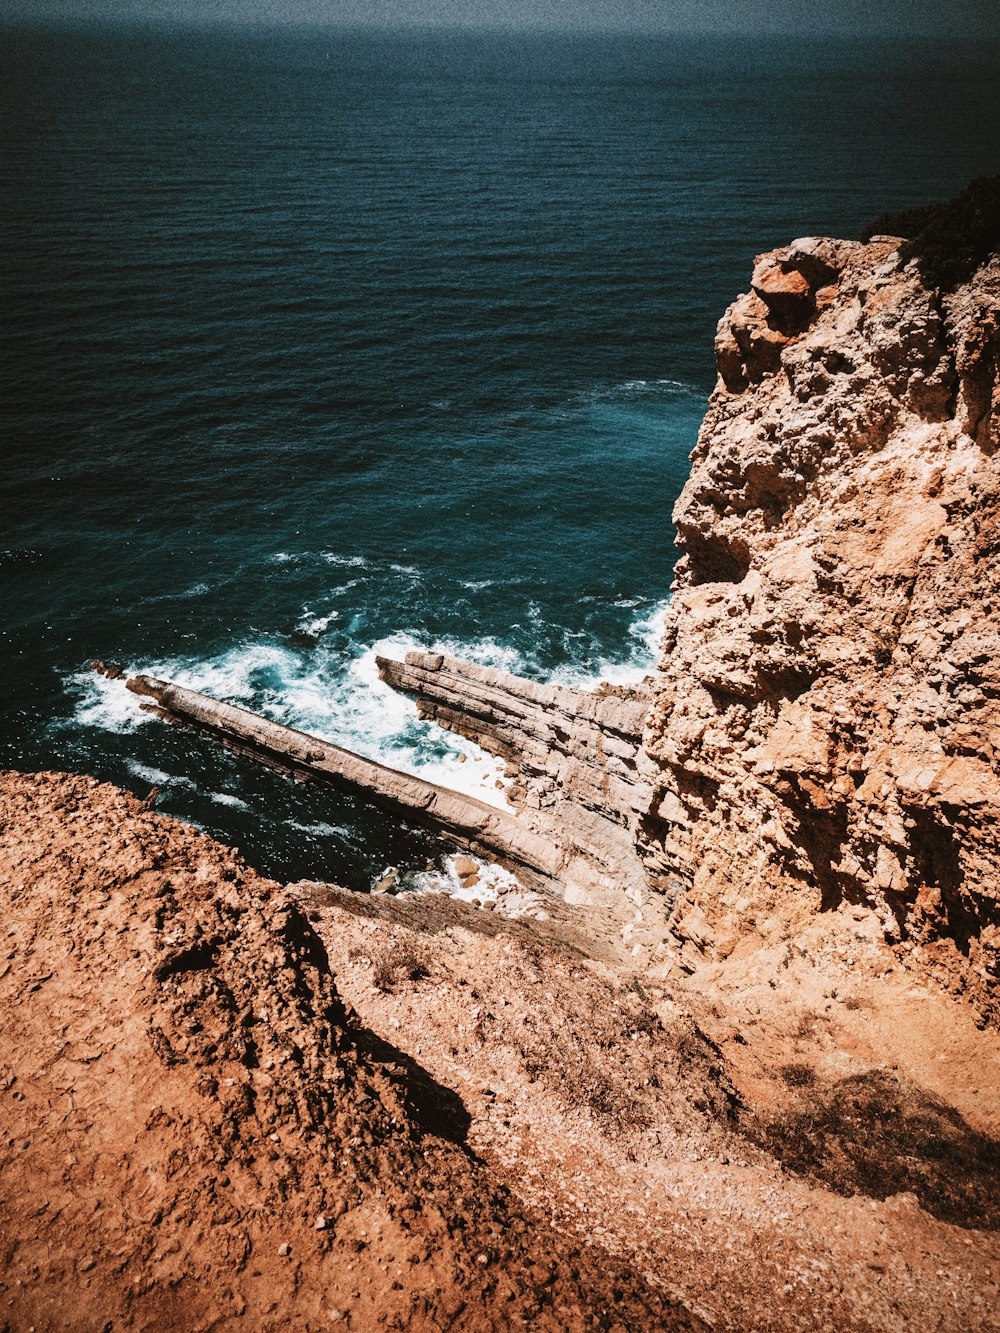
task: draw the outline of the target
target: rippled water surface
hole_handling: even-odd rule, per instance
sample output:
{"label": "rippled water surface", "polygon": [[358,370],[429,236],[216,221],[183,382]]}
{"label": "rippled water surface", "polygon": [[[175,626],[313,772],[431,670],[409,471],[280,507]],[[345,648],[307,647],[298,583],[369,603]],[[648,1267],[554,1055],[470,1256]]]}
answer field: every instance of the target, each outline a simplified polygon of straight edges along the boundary
{"label": "rippled water surface", "polygon": [[239,844],[264,871],[364,884],[388,862],[415,864],[438,849],[342,797],[300,788],[140,715],[127,695],[83,670],[95,655],[169,675],[386,760],[465,787],[495,791],[496,772],[470,749],[435,734],[375,679],[374,654],[431,644],[546,679],[628,678],[650,667],[674,558],[670,517],[712,381],[711,337],[722,309],[747,283],[753,253],[810,232],[849,235],[880,211],[952,193],[974,175],[996,168],[997,52],[942,47],[554,37],[380,36],[343,33],[44,33],[0,33],[0,194],[4,303],[0,417],[4,453],[0,574],[3,675],[0,763],[85,771],[144,792],[160,785],[162,807]]}

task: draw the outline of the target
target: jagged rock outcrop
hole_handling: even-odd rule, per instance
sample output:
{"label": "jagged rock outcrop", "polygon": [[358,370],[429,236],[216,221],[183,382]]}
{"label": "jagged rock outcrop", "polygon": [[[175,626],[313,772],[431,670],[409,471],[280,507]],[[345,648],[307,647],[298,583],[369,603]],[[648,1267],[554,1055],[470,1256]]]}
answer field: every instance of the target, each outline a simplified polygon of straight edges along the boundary
{"label": "jagged rock outcrop", "polygon": [[682,550],[645,745],[657,768],[654,797],[640,839],[652,882],[729,926],[852,900],[876,908],[890,940],[951,941],[972,966],[958,969],[975,984],[995,980],[1000,969],[1000,636],[998,630],[1000,507],[1000,260],[994,258],[963,286],[948,295],[926,287],[915,261],[901,267],[895,238],[876,237],[869,245],[812,238],[758,259],[750,293],[734,302],[720,323],[717,342],[719,377],[674,517]]}
{"label": "jagged rock outcrop", "polygon": [[[619,697],[542,686],[431,654],[409,654],[405,663],[380,662],[384,678],[419,697],[422,712],[508,760],[514,802],[537,809],[550,836],[571,840],[584,828],[586,857],[624,882],[637,902],[644,881],[666,893],[673,932],[709,955],[718,940],[848,900],[874,909],[890,941],[940,943],[941,959],[983,996],[1000,968],[998,739],[1000,735],[997,547],[1000,491],[1000,260],[993,259],[957,290],[944,294],[926,284],[916,260],[901,264],[898,237],[876,237],[868,244],[811,237],[757,259],[749,292],[726,311],[715,342],[720,376],[674,517],[682,551],[658,678]],[[644,748],[637,745],[638,717],[648,708]]]}
{"label": "jagged rock outcrop", "polygon": [[[952,291],[933,288],[916,258],[901,260],[899,237],[875,236],[868,244],[810,237],[757,259],[748,293],[720,321],[716,345],[719,376],[674,516],[681,552],[658,676],[631,688],[604,686],[592,692],[536,683],[430,652],[378,660],[383,679],[416,696],[421,713],[505,759],[510,780],[510,814],[435,789],[315,742],[317,766],[532,874],[569,900],[605,905],[626,934],[641,921],[662,948],[665,930],[705,956],[728,949],[741,935],[848,901],[876,912],[886,939],[907,948],[926,944],[951,978],[986,1004],[1000,972],[1000,635],[997,624],[1000,578],[1000,255]],[[269,723],[241,714],[257,741]],[[202,699],[208,725],[221,707]]]}

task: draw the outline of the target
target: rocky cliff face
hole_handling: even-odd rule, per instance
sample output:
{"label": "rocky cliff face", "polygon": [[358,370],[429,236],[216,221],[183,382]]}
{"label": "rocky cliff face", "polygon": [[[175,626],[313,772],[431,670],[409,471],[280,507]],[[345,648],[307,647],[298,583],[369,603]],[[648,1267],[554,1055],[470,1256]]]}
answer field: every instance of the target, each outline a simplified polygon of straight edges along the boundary
{"label": "rocky cliff face", "polygon": [[1000,258],[942,295],[887,237],[865,245],[812,239],[765,256],[719,327],[719,379],[675,515],[682,556],[658,674],[634,689],[564,690],[426,652],[378,662],[385,680],[416,696],[421,712],[507,760],[513,809],[500,811],[163,681],[130,682],[159,711],[287,773],[355,791],[512,865],[551,898],[549,920],[517,921],[444,898],[362,896],[316,884],[269,884],[231,853],[127,795],[71,775],[0,775],[0,887],[9,937],[0,972],[6,1043],[0,1076],[0,1283],[7,1327],[557,1329],[712,1328],[985,1329],[999,1304],[998,1027],[986,1025],[1000,964],[997,602],[1000,595]]}
{"label": "rocky cliff face", "polygon": [[1000,637],[998,633],[1000,506],[1000,260],[994,258],[963,286],[945,296],[925,285],[915,261],[901,266],[896,239],[877,236],[868,244],[806,239],[758,259],[750,291],[725,312],[716,341],[719,377],[674,517],[682,550],[645,745],[654,797],[639,830],[640,850],[653,883],[708,919],[707,941],[726,948],[725,935],[850,901],[875,908],[886,937],[908,949],[922,944],[981,994],[1000,971],[1000,780]]}

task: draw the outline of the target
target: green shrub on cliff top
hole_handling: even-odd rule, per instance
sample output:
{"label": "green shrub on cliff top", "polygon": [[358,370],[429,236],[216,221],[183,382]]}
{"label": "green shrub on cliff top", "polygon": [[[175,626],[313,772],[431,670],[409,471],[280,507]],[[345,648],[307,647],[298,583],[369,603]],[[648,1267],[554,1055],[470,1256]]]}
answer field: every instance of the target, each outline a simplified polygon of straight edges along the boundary
{"label": "green shrub on cliff top", "polygon": [[952,290],[970,277],[987,258],[1000,252],[1000,175],[977,178],[956,197],[945,203],[929,204],[903,211],[884,215],[868,226],[861,235],[863,240],[882,234],[908,238],[899,253],[903,262],[915,257],[926,284],[945,290]]}

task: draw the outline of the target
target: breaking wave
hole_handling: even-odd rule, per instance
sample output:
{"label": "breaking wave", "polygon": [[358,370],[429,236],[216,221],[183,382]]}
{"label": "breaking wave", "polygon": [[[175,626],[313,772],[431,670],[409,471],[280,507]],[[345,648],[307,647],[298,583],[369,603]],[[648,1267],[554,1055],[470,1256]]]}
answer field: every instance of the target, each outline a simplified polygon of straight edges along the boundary
{"label": "breaking wave", "polygon": [[[416,649],[442,652],[521,675],[577,688],[595,688],[601,681],[622,684],[639,681],[654,669],[666,602],[648,606],[630,627],[625,652],[619,657],[583,654],[585,660],[546,672],[532,653],[488,635],[468,640],[403,632],[342,649],[317,637],[338,619],[336,613],[313,617],[305,607],[297,626],[318,641],[301,646],[270,639],[240,643],[211,657],[178,657],[130,664],[129,673],[144,672],[255,710],[274,720],[315,735],[390,766],[504,807],[506,784],[502,762],[470,742],[418,717],[413,701],[382,682],[375,661],[380,656],[399,658]],[[77,725],[121,733],[146,725],[151,716],[121,683],[82,670],[66,682],[76,698],[73,720]],[[129,766],[133,774],[162,787],[190,781],[132,761]],[[209,799],[238,808],[238,798],[225,793],[207,792]],[[540,617],[540,608],[531,605],[528,620]],[[570,649],[575,637],[566,633]]]}

